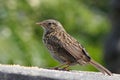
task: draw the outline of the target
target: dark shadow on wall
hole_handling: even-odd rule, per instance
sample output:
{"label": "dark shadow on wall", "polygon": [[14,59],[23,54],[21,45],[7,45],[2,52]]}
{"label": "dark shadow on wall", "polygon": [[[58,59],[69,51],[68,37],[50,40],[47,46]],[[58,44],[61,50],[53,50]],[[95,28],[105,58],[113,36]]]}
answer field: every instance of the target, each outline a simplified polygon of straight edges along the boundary
{"label": "dark shadow on wall", "polygon": [[110,8],[110,15],[109,15],[112,27],[111,30],[110,34],[109,34],[105,43],[105,51],[104,49],[105,53],[104,58],[108,69],[115,73],[120,73],[120,0],[111,0],[110,6],[109,10]]}

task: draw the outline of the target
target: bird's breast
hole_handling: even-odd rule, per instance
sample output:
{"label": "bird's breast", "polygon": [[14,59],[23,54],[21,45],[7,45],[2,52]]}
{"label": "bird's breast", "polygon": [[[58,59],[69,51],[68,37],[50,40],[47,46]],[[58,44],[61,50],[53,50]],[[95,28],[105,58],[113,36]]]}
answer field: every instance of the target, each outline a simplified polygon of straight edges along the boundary
{"label": "bird's breast", "polygon": [[64,48],[59,44],[59,40],[56,36],[55,38],[56,35],[48,35],[44,36],[44,39],[43,40],[50,53],[51,53],[54,58],[61,62],[65,62],[70,61],[72,63],[76,62],[76,59]]}

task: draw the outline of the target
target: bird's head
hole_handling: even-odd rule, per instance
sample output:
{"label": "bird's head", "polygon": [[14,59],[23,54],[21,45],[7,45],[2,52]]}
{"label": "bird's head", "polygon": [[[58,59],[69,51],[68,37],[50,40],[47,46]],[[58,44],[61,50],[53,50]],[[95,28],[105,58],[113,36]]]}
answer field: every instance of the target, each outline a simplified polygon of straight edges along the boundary
{"label": "bird's head", "polygon": [[45,31],[51,31],[49,32],[53,31],[60,30],[58,31],[63,30],[64,32],[64,29],[61,24],[61,23],[56,20],[50,19],[46,20],[45,20],[41,22],[35,23],[41,26]]}

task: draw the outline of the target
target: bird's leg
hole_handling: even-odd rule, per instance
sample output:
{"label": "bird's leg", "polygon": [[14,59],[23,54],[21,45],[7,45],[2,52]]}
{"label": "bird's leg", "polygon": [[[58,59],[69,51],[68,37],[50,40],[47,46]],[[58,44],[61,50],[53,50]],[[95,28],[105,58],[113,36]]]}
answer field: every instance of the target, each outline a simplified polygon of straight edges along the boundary
{"label": "bird's leg", "polygon": [[[69,69],[68,68],[70,64],[69,62],[66,62],[58,66],[52,68],[52,69],[59,70],[64,70],[68,71]],[[62,67],[62,68],[61,69],[61,67]]]}
{"label": "bird's leg", "polygon": [[66,63],[64,63],[55,67],[53,67],[53,69],[57,70],[61,69],[59,68],[66,65]]}
{"label": "bird's leg", "polygon": [[67,64],[66,66],[61,69],[68,71],[69,71],[68,67],[71,65]]}
{"label": "bird's leg", "polygon": [[60,70],[60,67],[64,66],[68,63],[64,63],[55,67],[49,68],[50,69]]}
{"label": "bird's leg", "polygon": [[[66,62],[56,68],[59,70],[62,70],[69,71],[68,67],[70,66],[70,62]],[[61,67],[63,68],[60,68]]]}

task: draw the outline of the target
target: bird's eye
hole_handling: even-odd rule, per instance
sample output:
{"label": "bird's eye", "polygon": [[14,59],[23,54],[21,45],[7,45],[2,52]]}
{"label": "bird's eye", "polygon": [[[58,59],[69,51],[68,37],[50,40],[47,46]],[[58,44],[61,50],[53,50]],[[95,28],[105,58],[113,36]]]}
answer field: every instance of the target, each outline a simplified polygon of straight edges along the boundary
{"label": "bird's eye", "polygon": [[48,23],[49,27],[52,23]]}

